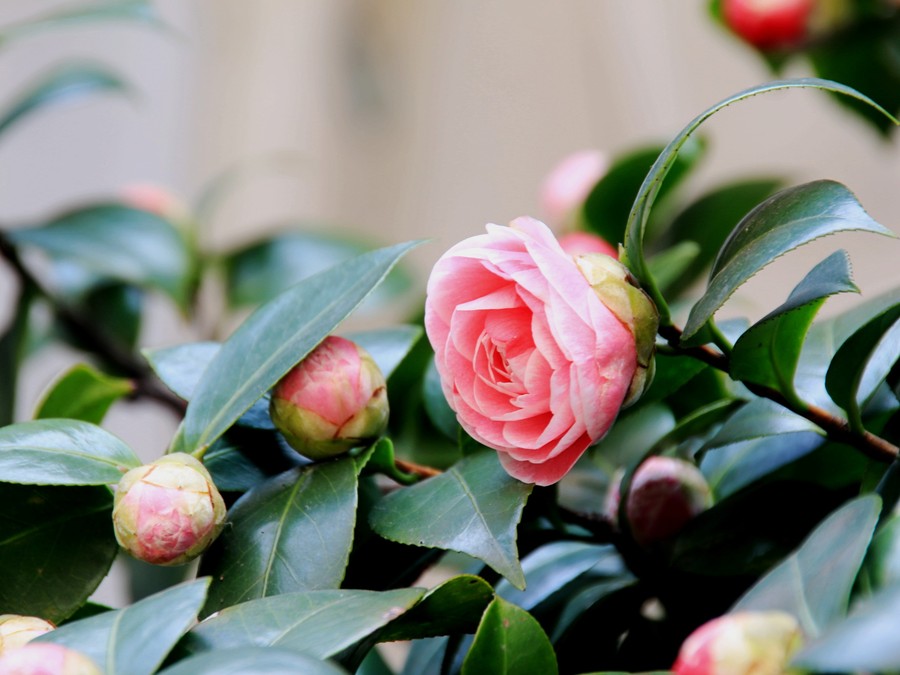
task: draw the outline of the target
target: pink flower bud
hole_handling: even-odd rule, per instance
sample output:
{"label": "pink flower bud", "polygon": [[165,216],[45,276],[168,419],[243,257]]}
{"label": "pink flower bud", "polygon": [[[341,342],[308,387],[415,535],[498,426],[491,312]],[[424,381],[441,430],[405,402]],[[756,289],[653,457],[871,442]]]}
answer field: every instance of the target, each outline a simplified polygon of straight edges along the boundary
{"label": "pink flower bud", "polygon": [[797,620],[789,614],[778,611],[763,612],[744,612],[725,615],[703,624],[686,639],[681,648],[672,670],[678,675],[783,675],[790,672],[787,668],[789,660],[802,644],[803,636]]}
{"label": "pink flower bud", "polygon": [[147,183],[134,183],[124,187],[121,193],[123,201],[132,207],[152,213],[173,222],[183,222],[189,218],[189,211],[186,205],[168,190],[158,185]]}
{"label": "pink flower bud", "polygon": [[54,624],[38,617],[9,614],[0,615],[0,654],[11,649],[20,647],[27,643],[34,638],[47,632],[51,631],[55,628]]}
{"label": "pink flower bud", "polygon": [[615,247],[598,235],[589,232],[579,231],[573,231],[559,237],[559,243],[565,253],[571,256],[593,253],[600,253],[614,258],[618,258],[618,253]]}
{"label": "pink flower bud", "polygon": [[118,485],[114,503],[113,518],[116,537],[122,547],[135,558],[158,565],[177,565],[185,563],[201,554],[218,535],[224,523],[226,512],[225,505],[206,468],[195,457],[182,453],[174,453],[127,472]]}
{"label": "pink flower bud", "polygon": [[91,659],[81,653],[58,644],[46,643],[32,643],[4,653],[0,657],[0,672],[4,675],[102,675],[102,672]]}
{"label": "pink flower bud", "polygon": [[273,422],[291,446],[306,457],[317,460],[338,455],[377,439],[384,431],[388,422],[389,412],[385,379],[377,365],[366,351],[351,341],[337,336],[328,336],[316,349],[284,376],[272,392],[270,411]]}
{"label": "pink flower bud", "polygon": [[605,154],[595,150],[582,150],[566,157],[547,175],[541,187],[540,194],[541,210],[547,223],[553,227],[561,229],[575,226],[578,212],[594,187],[607,171],[609,162]]}
{"label": "pink flower bud", "polygon": [[710,489],[703,475],[695,465],[680,459],[662,456],[654,456],[645,461],[634,474],[626,502],[626,514],[633,538],[639,544],[646,547],[673,537],[693,518],[712,505],[712,497]]}
{"label": "pink flower bud", "polygon": [[748,43],[764,51],[782,49],[797,45],[808,38],[811,18],[817,0],[722,0],[722,15],[729,28]]}

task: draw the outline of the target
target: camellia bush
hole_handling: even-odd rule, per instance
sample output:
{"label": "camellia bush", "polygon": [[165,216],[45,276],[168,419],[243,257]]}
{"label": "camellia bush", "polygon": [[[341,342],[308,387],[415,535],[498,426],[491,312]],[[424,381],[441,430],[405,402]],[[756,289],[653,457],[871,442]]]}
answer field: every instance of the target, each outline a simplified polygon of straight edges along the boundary
{"label": "camellia bush", "polygon": [[[829,296],[856,292],[847,255],[839,249],[816,265],[758,321],[716,321],[716,313],[737,289],[775,259],[825,235],[854,231],[885,237],[884,246],[898,246],[891,231],[871,219],[847,187],[826,179],[792,187],[766,177],[719,186],[688,203],[677,189],[704,152],[696,131],[722,109],[768,91],[816,89],[851,98],[892,119],[879,105],[846,85],[824,80],[775,81],[729,97],[697,116],[668,144],[612,159],[590,153],[571,158],[550,175],[543,192],[547,221],[523,217],[458,242],[440,257],[429,278],[422,312],[404,326],[347,332],[341,323],[358,309],[395,301],[404,286],[400,260],[421,241],[358,252],[357,245],[297,231],[213,255],[197,244],[202,214],[143,187],[107,203],[85,205],[35,225],[0,230],[1,259],[16,280],[16,305],[0,342],[0,504],[0,673],[202,674],[207,673],[528,674],[672,671],[677,673],[896,672],[900,667],[894,620],[900,611],[900,471],[900,289],[856,302],[849,311],[815,319]],[[148,293],[162,294],[189,319],[199,312],[200,289],[217,281],[225,293],[223,316],[254,308],[226,338],[141,350],[137,342]],[[124,399],[148,399],[167,406],[181,423],[158,457],[148,463],[101,425],[109,407]],[[26,422],[14,420],[17,372],[50,342],[66,342],[89,360],[60,374]],[[0,128],[75,91],[116,90],[116,79],[100,67],[55,72],[7,109]],[[120,609],[89,600],[121,551],[132,564],[134,601]],[[387,643],[404,645],[385,659]]]}

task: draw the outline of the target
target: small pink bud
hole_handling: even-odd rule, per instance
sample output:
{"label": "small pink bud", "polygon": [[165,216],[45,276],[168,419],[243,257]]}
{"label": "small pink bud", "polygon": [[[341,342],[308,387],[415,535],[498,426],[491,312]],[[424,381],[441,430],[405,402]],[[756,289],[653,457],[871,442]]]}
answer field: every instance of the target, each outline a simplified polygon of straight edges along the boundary
{"label": "small pink bud", "polygon": [[149,212],[176,223],[186,221],[189,217],[189,210],[185,204],[165,188],[151,183],[134,183],[124,187],[121,192],[122,198],[125,203],[135,208]]}
{"label": "small pink bud", "polygon": [[226,512],[225,505],[206,468],[195,457],[182,453],[174,453],[127,472],[120,481],[115,496],[113,516],[116,537],[122,547],[135,558],[158,565],[180,565],[201,554],[218,535],[224,523]]}
{"label": "small pink bud", "polygon": [[375,362],[366,351],[351,341],[337,336],[328,336],[317,348],[285,375],[272,392],[270,411],[273,422],[291,446],[306,457],[316,460],[335,456],[375,440],[386,429],[389,413],[385,379]]}
{"label": "small pink bud", "polygon": [[594,187],[607,171],[609,162],[605,154],[596,150],[582,150],[569,155],[554,167],[544,180],[540,192],[541,210],[546,221],[553,228],[561,229],[574,226],[579,211]]}
{"label": "small pink bud", "polygon": [[707,622],[694,631],[683,643],[672,669],[677,675],[784,675],[793,671],[786,669],[791,656],[802,646],[803,637],[799,624],[793,616],[779,611],[763,612],[742,612],[725,615]]}
{"label": "small pink bud", "polygon": [[5,675],[102,675],[102,672],[91,659],[79,652],[60,645],[49,643],[31,643],[0,655],[0,674]]}
{"label": "small pink bud", "polygon": [[712,497],[710,489],[704,477],[697,467],[691,463],[680,459],[662,456],[654,456],[644,462],[634,474],[627,499],[626,514],[633,538],[639,544],[646,547],[673,537],[692,519],[712,505]]}
{"label": "small pink bud", "polygon": [[37,617],[12,614],[0,615],[0,654],[8,650],[22,646],[34,638],[47,632],[51,631],[55,628],[54,624]]}
{"label": "small pink bud", "polygon": [[808,37],[811,17],[816,4],[815,0],[722,0],[722,15],[727,26],[745,41],[763,51],[782,49],[797,45]]}
{"label": "small pink bud", "polygon": [[618,253],[615,247],[598,235],[589,232],[579,231],[573,231],[559,237],[559,243],[563,250],[569,255],[574,256],[591,253],[600,253],[614,258],[618,258]]}

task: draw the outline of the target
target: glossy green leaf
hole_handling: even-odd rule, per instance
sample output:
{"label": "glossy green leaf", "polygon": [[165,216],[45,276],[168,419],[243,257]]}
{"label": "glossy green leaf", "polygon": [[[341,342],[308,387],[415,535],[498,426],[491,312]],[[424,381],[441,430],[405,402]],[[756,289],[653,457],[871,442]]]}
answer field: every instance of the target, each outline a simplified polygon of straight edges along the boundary
{"label": "glossy green leaf", "polygon": [[[661,325],[666,326],[670,321],[668,307],[649,273],[644,255],[643,243],[652,208],[667,175],[677,162],[679,152],[698,128],[714,114],[738,101],[771,91],[794,88],[813,88],[840,93],[867,102],[890,118],[889,113],[878,106],[875,102],[850,88],[834,82],[812,78],[772,82],[745,90],[720,101],[693,119],[669,144],[657,158],[643,182],[628,218],[624,239],[625,255],[623,261],[655,301],[661,313]],[[705,320],[694,329],[700,329]]]}
{"label": "glossy green leaf", "polygon": [[291,470],[264,483],[242,497],[229,511],[229,524],[203,559],[200,572],[214,577],[205,614],[240,602],[295,591],[337,588],[343,578],[353,540],[357,504],[356,467],[351,457],[332,462],[317,464]]}
{"label": "glossy green leaf", "polygon": [[881,506],[880,498],[869,494],[849,502],[831,515],[815,529],[796,551],[752,586],[733,607],[732,611],[754,611],[781,610],[794,615],[801,624],[806,635],[814,639],[846,614],[851,589],[871,539]]}
{"label": "glossy green leaf", "polygon": [[129,447],[116,437],[95,425],[75,420],[56,419],[25,422],[0,428],[0,481],[45,485],[96,485],[117,483],[126,471],[141,465],[141,461]]}
{"label": "glossy green leaf", "polygon": [[235,426],[209,448],[203,457],[203,462],[220,491],[246,492],[266,480],[307,462],[285,443],[281,441],[279,434],[270,430],[239,426]]}
{"label": "glossy green leaf", "polygon": [[16,243],[40,248],[55,258],[71,260],[102,276],[145,287],[158,289],[166,293],[182,307],[187,303],[193,273],[191,256],[185,240],[169,221],[149,212],[118,204],[104,204],[90,206],[65,213],[49,222],[37,227],[13,230],[8,236]]}
{"label": "glossy green leaf", "polygon": [[112,0],[69,9],[65,9],[9,26],[0,31],[0,46],[5,46],[15,40],[56,28],[81,24],[92,25],[102,21],[128,21],[159,27],[164,26],[157,13],[147,0]]}
{"label": "glossy green leaf", "polygon": [[152,675],[174,646],[195,622],[200,608],[204,602],[209,579],[199,579],[180,584],[151,596],[120,610],[108,612],[68,624],[42,636],[39,641],[60,644],[84,653],[102,667],[105,675]]}
{"label": "glossy green leaf", "polygon": [[665,292],[670,292],[687,274],[694,265],[701,251],[699,245],[692,241],[682,241],[667,248],[652,256],[648,261],[648,269],[660,288]]}
{"label": "glossy green leaf", "polygon": [[49,105],[77,99],[97,93],[121,93],[127,91],[127,86],[118,76],[104,67],[90,64],[65,65],[46,74],[18,96],[14,103],[0,115],[0,134],[32,113]]}
{"label": "glossy green leaf", "polygon": [[591,622],[591,613],[604,610],[604,600],[615,600],[617,594],[638,584],[636,578],[629,573],[625,573],[617,577],[603,578],[584,585],[584,587],[569,596],[557,620],[550,640],[555,644],[561,639],[572,626],[581,621]]}
{"label": "glossy green leaf", "polygon": [[481,452],[465,458],[440,475],[388,495],[376,504],[370,515],[369,523],[376,532],[387,539],[401,543],[458,551],[479,559],[507,578],[516,588],[523,588],[525,583],[516,548],[516,527],[533,486],[513,479],[502,468],[495,452]]}
{"label": "glossy green leaf", "polygon": [[497,596],[485,612],[471,648],[462,665],[462,675],[479,675],[485,673],[496,675],[552,675],[559,672],[552,645],[540,625],[529,613]]}
{"label": "glossy green leaf", "polygon": [[78,364],[69,369],[53,386],[40,403],[35,414],[36,419],[59,418],[69,418],[95,424],[100,424],[111,405],[121,398],[130,394],[135,388],[130,380],[108,376],[85,364]]}
{"label": "glossy green leaf", "polygon": [[401,325],[388,328],[347,333],[345,337],[363,347],[372,357],[386,379],[390,377],[403,360],[425,333],[421,327],[412,325]]}
{"label": "glossy green leaf", "polygon": [[160,672],[160,675],[246,675],[250,673],[257,675],[346,675],[346,671],[331,663],[290,650],[266,647],[245,646],[240,648],[219,650],[200,654],[187,658]]}
{"label": "glossy green leaf", "polygon": [[461,428],[457,420],[455,413],[447,401],[444,395],[439,375],[433,357],[429,361],[422,382],[423,407],[429,419],[436,428],[450,439],[457,439]]}
{"label": "glossy green leaf", "polygon": [[867,399],[887,376],[900,357],[900,303],[878,315],[863,325],[844,342],[834,355],[825,377],[825,386],[831,398],[847,412],[851,427],[862,433],[863,428],[859,398]]}
{"label": "glossy green leaf", "polygon": [[402,256],[418,243],[411,242],[371,252],[308,278],[287,290],[255,311],[222,346],[202,375],[173,445],[176,450],[191,451],[209,446],[285,374],[346,318],[379,283]]}
{"label": "glossy green leaf", "polygon": [[241,646],[272,646],[288,649],[321,659],[329,658],[372,634],[414,606],[424,595],[423,589],[404,588],[381,592],[361,590],[323,590],[289,593],[248,601],[225,609],[200,623],[190,633],[187,639],[187,648],[192,651],[210,651]]}
{"label": "glossy green leaf", "polygon": [[111,517],[113,497],[107,487],[32,486],[0,483],[0,500],[5,506],[0,515],[0,574],[5,581],[0,587],[0,604],[4,612],[41,617],[59,623],[75,612],[91,595],[106,575],[119,549],[112,532]]}
{"label": "glossy green leaf", "polygon": [[815,316],[827,297],[841,292],[859,292],[852,281],[849,260],[845,252],[837,251],[820,263],[793,289],[786,302],[748,329],[735,343],[730,362],[731,376],[737,380],[763,386],[782,393],[790,400],[799,400],[793,384],[804,340]]}
{"label": "glossy green leaf", "polygon": [[174,393],[188,402],[192,398],[197,385],[201,378],[206,368],[220,350],[220,343],[214,342],[197,342],[156,349],[144,349],[142,353],[159,379]]}
{"label": "glossy green leaf", "polygon": [[684,356],[678,356],[659,352],[655,357],[655,373],[650,387],[638,401],[636,405],[644,405],[664,399],[676,393],[708,366],[696,359]]}

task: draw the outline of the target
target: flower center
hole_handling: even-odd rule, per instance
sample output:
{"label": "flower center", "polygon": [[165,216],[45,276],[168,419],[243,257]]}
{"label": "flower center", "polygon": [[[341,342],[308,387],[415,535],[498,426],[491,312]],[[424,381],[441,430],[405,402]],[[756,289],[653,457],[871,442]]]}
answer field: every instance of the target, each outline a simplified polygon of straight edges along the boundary
{"label": "flower center", "polygon": [[475,356],[476,362],[475,371],[480,379],[491,387],[508,395],[515,395],[525,393],[525,388],[521,378],[516,372],[507,355],[507,344],[496,341],[487,333],[483,333],[479,339],[478,351]]}

